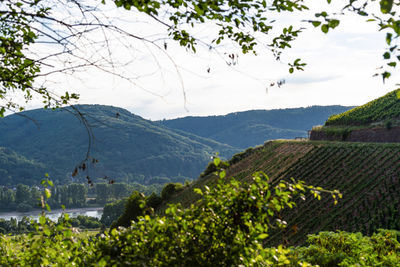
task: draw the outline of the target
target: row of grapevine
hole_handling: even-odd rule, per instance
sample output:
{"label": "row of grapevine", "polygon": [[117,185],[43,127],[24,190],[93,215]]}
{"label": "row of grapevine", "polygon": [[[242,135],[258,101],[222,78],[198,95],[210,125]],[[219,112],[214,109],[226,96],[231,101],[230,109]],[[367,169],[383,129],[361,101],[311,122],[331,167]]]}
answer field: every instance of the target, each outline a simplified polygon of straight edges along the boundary
{"label": "row of grapevine", "polygon": [[394,144],[380,144],[356,143],[346,145],[333,142],[315,145],[314,149],[280,174],[280,178],[287,179],[291,177],[302,180],[309,184],[321,186],[327,189],[339,189],[343,194],[343,199],[335,206],[329,196],[325,196],[319,202],[310,196],[304,201],[299,201],[296,211],[290,210],[281,215],[288,221],[288,227],[284,233],[277,231],[272,235],[270,241],[276,243],[281,242],[283,233],[290,244],[302,244],[306,238],[305,233],[315,233],[325,230],[361,231],[365,234],[369,234],[379,228],[400,229],[400,213],[399,209],[400,189],[399,185],[400,165],[400,145]]}
{"label": "row of grapevine", "polygon": [[387,119],[396,118],[400,117],[400,102],[399,98],[400,90],[396,90],[389,93],[382,97],[372,101],[366,104],[347,111],[343,113],[331,116],[325,123],[326,126],[338,125],[342,126],[363,125],[368,124],[372,122],[382,121]]}

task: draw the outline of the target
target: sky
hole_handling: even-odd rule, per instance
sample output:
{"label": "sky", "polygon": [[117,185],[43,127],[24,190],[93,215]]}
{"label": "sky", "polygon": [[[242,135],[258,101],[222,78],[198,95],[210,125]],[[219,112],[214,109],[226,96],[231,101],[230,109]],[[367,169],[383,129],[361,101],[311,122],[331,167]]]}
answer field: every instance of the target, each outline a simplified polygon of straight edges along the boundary
{"label": "sky", "polygon": [[[79,104],[101,104],[122,107],[147,119],[156,120],[190,116],[221,115],[244,110],[304,107],[315,105],[360,105],[383,95],[395,89],[399,76],[394,74],[384,85],[381,78],[372,76],[383,63],[382,56],[385,46],[384,32],[378,32],[374,23],[365,23],[365,18],[353,15],[340,16],[341,22],[338,28],[326,34],[317,29],[313,29],[306,23],[299,22],[304,18],[310,18],[315,11],[321,8],[320,0],[307,1],[313,9],[307,12],[284,14],[271,14],[276,20],[276,28],[288,25],[308,27],[293,44],[292,49],[286,50],[282,57],[282,62],[277,62],[270,51],[265,47],[258,50],[258,55],[242,55],[232,44],[225,44],[215,51],[199,46],[197,53],[187,51],[169,39],[163,27],[143,15],[109,6],[102,7],[115,24],[134,34],[147,37],[163,47],[165,41],[169,47],[165,50],[130,38],[120,38],[116,36],[108,36],[110,41],[108,49],[100,48],[94,49],[90,47],[81,50],[82,55],[94,58],[99,57],[104,53],[103,58],[112,55],[113,61],[113,71],[119,75],[112,75],[96,68],[89,68],[66,75],[57,74],[46,78],[46,86],[56,91],[67,90],[80,93]],[[296,71],[290,74],[286,63],[300,57],[307,65],[304,71]],[[209,39],[210,32],[216,29],[215,25],[207,24],[196,28],[195,33],[205,40]],[[54,48],[42,44],[37,47],[38,51],[47,53]],[[239,54],[236,64],[229,64],[229,53]],[[280,87],[269,85],[278,80],[285,80],[285,84]],[[268,39],[260,35],[259,39],[261,44],[267,43]],[[40,103],[32,102],[27,108],[39,107]],[[102,38],[95,32],[91,39]]]}

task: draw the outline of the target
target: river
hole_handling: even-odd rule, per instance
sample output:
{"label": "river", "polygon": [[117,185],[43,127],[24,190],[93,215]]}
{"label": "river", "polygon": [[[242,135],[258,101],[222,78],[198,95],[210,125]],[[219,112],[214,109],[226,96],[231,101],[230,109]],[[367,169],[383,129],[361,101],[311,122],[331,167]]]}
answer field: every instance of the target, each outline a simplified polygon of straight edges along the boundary
{"label": "river", "polygon": [[[63,210],[61,209],[53,210],[50,212],[46,212],[46,216],[52,220],[55,221],[60,217],[63,212],[69,214],[71,218],[72,217],[76,217],[79,215],[84,215],[98,218],[100,219],[102,215],[103,211],[103,207],[92,207],[88,208],[84,208],[68,209]],[[39,216],[41,215],[41,211],[37,210],[33,211],[27,212],[0,212],[0,219],[2,218],[6,220],[10,220],[11,217],[15,218],[19,221],[25,216],[27,216],[33,219],[38,220]]]}

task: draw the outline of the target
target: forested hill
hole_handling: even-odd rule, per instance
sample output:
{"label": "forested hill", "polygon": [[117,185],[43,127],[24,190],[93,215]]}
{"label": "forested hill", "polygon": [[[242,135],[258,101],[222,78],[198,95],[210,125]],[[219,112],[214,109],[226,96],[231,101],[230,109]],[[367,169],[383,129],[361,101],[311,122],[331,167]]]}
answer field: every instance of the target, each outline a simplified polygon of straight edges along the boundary
{"label": "forested hill", "polygon": [[307,137],[307,132],[313,126],[323,124],[331,115],[341,113],[353,107],[340,106],[336,105],[334,106],[315,106],[304,108],[278,109],[272,110],[256,110],[232,113],[223,116],[189,117],[159,121],[162,124],[174,129],[177,129],[215,140],[235,147],[246,148],[257,145],[263,144],[266,140],[279,139],[292,139],[298,137]]}
{"label": "forested hill", "polygon": [[[91,150],[91,155],[100,161],[94,166],[80,174],[82,180],[88,173],[92,178],[108,176],[119,181],[135,181],[146,184],[152,178],[156,176],[175,178],[179,180],[196,178],[205,167],[213,154],[218,151],[223,157],[229,157],[239,150],[232,147],[204,138],[166,128],[157,123],[146,120],[123,109],[109,106],[93,105],[78,105],[78,109],[87,119],[94,134]],[[7,180],[10,184],[24,180],[33,180],[40,181],[45,173],[40,174],[37,170],[46,170],[50,175],[51,179],[70,183],[72,170],[85,158],[89,141],[86,129],[71,108],[65,108],[54,111],[41,109],[34,110],[8,116],[0,120],[0,146],[15,151],[15,157],[5,158],[0,163],[0,176]],[[37,166],[36,171],[27,171],[28,168],[15,168],[15,158],[21,162]]]}

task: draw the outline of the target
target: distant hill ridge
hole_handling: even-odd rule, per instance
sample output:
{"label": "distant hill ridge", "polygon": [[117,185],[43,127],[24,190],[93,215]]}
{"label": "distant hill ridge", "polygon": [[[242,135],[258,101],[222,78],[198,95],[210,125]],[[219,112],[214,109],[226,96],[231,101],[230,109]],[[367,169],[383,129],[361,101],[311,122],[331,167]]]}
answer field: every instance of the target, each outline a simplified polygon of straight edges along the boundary
{"label": "distant hill ridge", "polygon": [[[102,177],[107,176],[122,181],[135,181],[146,185],[154,176],[167,177],[177,181],[182,181],[195,178],[207,164],[211,156],[218,152],[225,158],[240,150],[231,146],[219,143],[213,140],[169,129],[157,123],[146,120],[123,109],[109,106],[95,105],[80,105],[75,107],[86,117],[94,136],[91,152],[92,156],[99,160],[98,164],[81,175],[89,175],[93,177]],[[44,167],[53,179],[62,183],[71,181],[71,173],[85,156],[88,145],[88,137],[85,127],[80,123],[72,109],[68,107],[54,111],[42,109],[27,111],[21,117],[16,114],[0,119],[0,146],[11,149],[23,157]],[[34,180],[39,181],[43,178],[44,172],[40,177],[35,174],[30,176],[21,169],[20,173],[27,180]],[[9,167],[0,165],[1,170]]]}
{"label": "distant hill ridge", "polygon": [[354,107],[337,106],[314,106],[303,108],[275,109],[276,110],[254,110],[230,113],[226,115],[217,116],[195,117],[190,116],[182,118],[158,121],[162,124],[170,128],[177,129],[215,140],[219,142],[244,149],[252,146],[261,145],[267,140],[280,139],[293,139],[297,137],[307,137],[307,132],[312,126],[316,125],[323,124],[329,116],[346,111]]}
{"label": "distant hill ridge", "polygon": [[107,176],[118,181],[136,182],[147,184],[167,179],[180,182],[197,178],[210,160],[211,156],[218,152],[223,158],[227,158],[245,148],[261,144],[270,139],[306,136],[306,130],[313,125],[320,123],[333,114],[350,108],[338,106],[316,107],[268,111],[263,110],[233,113],[225,116],[212,116],[203,118],[191,117],[168,121],[154,122],[142,118],[124,109],[110,106],[94,105],[77,105],[76,108],[85,116],[94,134],[93,144],[91,148],[91,155],[100,161],[94,166],[72,179],[71,175],[74,169],[85,157],[89,139],[85,128],[71,107],[63,108],[55,111],[40,109],[27,111],[0,119],[0,146],[12,150],[15,160],[8,159],[0,162],[0,184],[9,185],[17,183],[35,184],[41,180],[46,172],[50,174],[51,179],[63,183],[74,181],[84,181],[87,174],[93,179]]}

